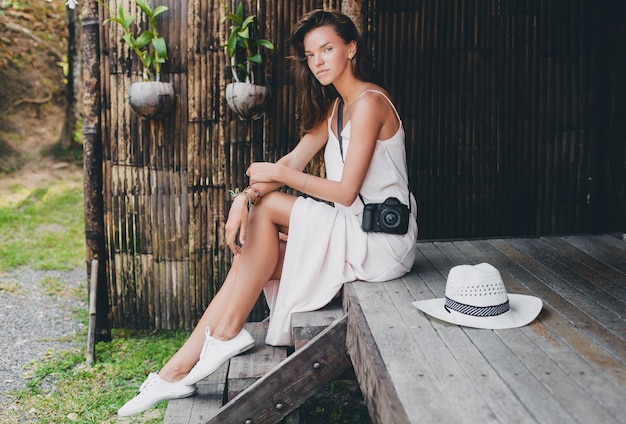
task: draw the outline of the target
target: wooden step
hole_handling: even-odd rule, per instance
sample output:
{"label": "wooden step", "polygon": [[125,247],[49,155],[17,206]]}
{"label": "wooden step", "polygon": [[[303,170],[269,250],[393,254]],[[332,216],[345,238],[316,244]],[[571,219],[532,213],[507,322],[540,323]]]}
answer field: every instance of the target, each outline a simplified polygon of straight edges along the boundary
{"label": "wooden step", "polygon": [[197,383],[197,391],[195,395],[187,398],[173,400],[169,401],[166,413],[164,419],[164,424],[178,424],[201,423],[205,422],[215,415],[224,403],[225,390],[229,364],[225,363],[213,374]]}
{"label": "wooden step", "polygon": [[270,346],[265,343],[265,339],[267,332],[269,321],[262,322],[246,323],[244,327],[247,329],[254,338],[256,342],[255,348],[231,359],[227,386],[228,394],[227,399],[230,400],[278,365],[287,358],[287,348]]}
{"label": "wooden step", "polygon": [[346,345],[347,323],[347,315],[332,324],[291,355],[277,367],[269,372],[221,408],[218,412],[207,424],[239,423],[249,422],[270,424],[282,422],[308,399],[351,367]]}
{"label": "wooden step", "polygon": [[[275,347],[265,344],[265,339],[269,322],[246,322],[245,327],[255,339],[256,345],[253,349],[241,355],[236,356],[222,366],[217,372],[198,383],[198,391],[193,397],[169,401],[163,424],[185,424],[206,422],[216,415],[219,409],[226,403],[234,398],[258,380],[280,365],[288,357],[288,349],[284,347]],[[343,316],[341,301],[337,298],[327,306],[317,311],[298,313],[292,314],[292,332],[296,350],[300,349],[308,342],[321,332]],[[283,419],[282,423],[298,423],[298,411],[294,411]]]}
{"label": "wooden step", "polygon": [[164,424],[184,424],[205,422],[215,415],[220,408],[227,402],[282,362],[287,356],[287,347],[274,347],[264,344],[269,322],[249,322],[244,326],[254,338],[257,345],[251,350],[233,358],[222,366],[213,374],[197,383],[198,390],[195,395],[187,398],[168,401],[168,406],[164,420]]}
{"label": "wooden step", "polygon": [[292,335],[294,342],[294,348],[298,350],[314,337],[338,319],[342,317],[344,313],[342,308],[341,299],[337,298],[323,308],[315,311],[296,313],[292,314]]}

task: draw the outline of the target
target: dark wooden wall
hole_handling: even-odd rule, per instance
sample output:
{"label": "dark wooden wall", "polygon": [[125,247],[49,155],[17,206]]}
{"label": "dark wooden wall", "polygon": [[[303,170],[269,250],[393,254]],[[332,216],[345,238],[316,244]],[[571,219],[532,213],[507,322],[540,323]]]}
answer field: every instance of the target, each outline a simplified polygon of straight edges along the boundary
{"label": "dark wooden wall", "polygon": [[[362,3],[367,43],[405,122],[411,183],[420,205],[420,237],[424,239],[489,237],[626,230],[625,184],[626,176],[624,84],[624,7],[616,0],[599,3],[588,0],[377,0]],[[160,121],[141,120],[130,112],[126,98],[127,88],[141,73],[113,27],[101,27],[102,156],[105,234],[111,315],[115,326],[146,328],[191,328],[225,277],[231,258],[224,245],[223,227],[229,203],[227,189],[246,187],[245,168],[253,160],[276,160],[298,141],[296,90],[289,68],[287,39],[291,25],[304,12],[318,7],[339,8],[342,1],[243,0],[247,11],[258,15],[262,33],[278,47],[267,55],[267,80],[273,96],[264,119],[242,122],[228,110],[223,94],[229,75],[223,48],[227,29],[218,22],[223,14],[219,0],[157,1],[170,8],[158,21],[162,33],[167,37],[171,59],[165,67],[163,80],[173,82],[177,97],[174,113]],[[111,8],[122,2],[130,13],[133,9],[128,0],[112,0]],[[263,314],[262,301],[254,314]]]}
{"label": "dark wooden wall", "polygon": [[[488,237],[607,231],[624,231],[624,139],[609,139],[602,116],[609,116],[607,93],[616,87],[605,87],[611,72],[607,62],[609,2],[598,3],[586,0],[536,0],[430,1],[419,2],[380,3],[370,24],[375,30],[374,51],[402,111],[407,129],[411,175],[414,189],[420,201],[420,227],[422,238]],[[613,161],[612,172],[621,177],[621,184],[613,180],[610,194],[605,169]],[[607,203],[612,203],[612,217],[606,216]],[[610,147],[615,156],[604,150]]]}

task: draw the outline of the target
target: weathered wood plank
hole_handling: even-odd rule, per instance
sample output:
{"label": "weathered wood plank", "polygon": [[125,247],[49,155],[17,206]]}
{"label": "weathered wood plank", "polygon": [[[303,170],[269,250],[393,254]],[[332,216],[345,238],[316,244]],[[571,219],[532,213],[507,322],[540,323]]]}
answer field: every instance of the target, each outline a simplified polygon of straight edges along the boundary
{"label": "weathered wood plank", "polygon": [[[540,240],[547,242],[550,246],[549,251],[555,258],[564,263],[586,281],[590,282],[593,286],[605,291],[603,299],[598,299],[600,303],[604,303],[608,307],[614,307],[616,313],[623,316],[623,312],[626,311],[626,275],[605,265],[605,264],[591,256],[582,250],[565,241],[560,237],[544,237]],[[607,299],[610,299],[611,303],[607,303]]]}
{"label": "weathered wood plank", "polygon": [[[617,422],[620,411],[619,399],[623,397],[624,389],[607,378],[605,371],[592,368],[587,361],[578,355],[567,345],[559,343],[558,349],[553,346],[559,341],[544,329],[538,330],[544,326],[538,321],[520,329],[495,331],[498,336],[505,344],[510,356],[518,357],[520,361],[509,361],[508,367],[515,366],[513,362],[522,364],[531,371],[534,379],[526,381],[523,387],[537,387],[543,393],[547,393],[557,401],[553,404],[565,406],[565,410],[560,410],[561,418],[574,417],[582,421]],[[517,280],[513,283],[507,274],[514,263],[503,264],[503,257],[494,257],[477,250],[472,251],[471,246],[475,244],[482,245],[501,241],[495,241],[440,243],[434,243],[438,250],[454,263],[474,263],[486,261],[496,264],[500,269],[509,289],[513,286],[515,292],[528,292]],[[550,415],[542,417],[536,411],[543,408],[529,408],[538,420],[550,419]],[[552,348],[552,359],[540,348],[545,346]],[[580,370],[586,370],[594,375],[587,380]],[[493,348],[496,342],[483,343],[484,348]],[[589,383],[595,386],[594,396],[590,396]],[[433,262],[444,263],[442,258],[435,258]],[[527,390],[525,394],[519,394],[520,398],[531,395]],[[560,412],[552,406],[546,411]],[[429,249],[432,256],[438,253],[433,249]],[[563,363],[563,357],[567,358],[567,368]],[[534,399],[542,402],[546,401],[543,397]],[[545,389],[537,386],[537,381],[543,385]],[[546,320],[546,314],[542,314],[542,321]],[[479,338],[472,338],[475,342],[480,343]],[[516,373],[516,379],[522,378]],[[484,336],[481,332],[476,337]],[[437,295],[443,296],[443,291]],[[488,350],[482,353],[488,355]]]}
{"label": "weathered wood plank", "polygon": [[549,271],[515,248],[509,240],[469,241],[454,242],[456,246],[466,254],[473,261],[477,262],[491,260],[503,271],[503,277],[508,290],[513,293],[530,294],[540,297],[545,304],[538,318],[546,328],[576,350],[579,354],[617,380],[619,384],[626,384],[626,371],[622,357],[624,352],[619,338],[607,331],[600,322],[579,310],[576,305],[561,296],[559,292],[551,289],[544,281],[554,277]]}
{"label": "weathered wood plank", "polygon": [[292,314],[292,335],[295,349],[298,350],[305,344],[335,321],[344,315],[340,299],[336,299],[323,308],[316,311],[297,313]]}
{"label": "weathered wood plank", "polygon": [[[413,300],[429,299],[435,296],[417,274],[411,273],[397,282],[386,282],[385,287],[391,300],[404,319],[408,328],[414,334],[414,340],[410,340],[423,352],[434,374],[438,379],[448,400],[447,420],[453,419],[454,413],[459,414],[455,419],[462,421],[470,416],[477,421],[486,422],[491,421],[494,416],[503,422],[528,422],[529,413],[523,405],[468,337],[461,327],[429,319],[411,304]],[[414,379],[406,382],[409,386],[415,384]],[[408,343],[408,340],[400,340],[396,343]],[[421,404],[417,397],[414,401]]]}
{"label": "weathered wood plank", "polygon": [[344,309],[347,310],[349,319],[348,328],[347,348],[363,395],[366,401],[370,417],[374,423],[384,423],[386,419],[394,419],[397,424],[410,423],[409,417],[399,401],[397,391],[381,356],[370,329],[362,317],[363,313],[351,284],[346,284],[344,288]]}
{"label": "weathered wood plank", "polygon": [[560,293],[582,311],[602,323],[603,327],[621,339],[624,344],[625,332],[624,321],[617,311],[623,309],[623,304],[611,296],[607,296],[606,292],[593,285],[576,271],[577,266],[575,260],[569,261],[565,258],[559,258],[558,253],[544,242],[530,239],[511,239],[510,243],[516,248],[546,269],[542,280],[547,286]]}
{"label": "weathered wood plank", "polygon": [[[524,328],[515,331],[507,330],[496,330],[498,336],[541,384],[568,413],[579,422],[586,422],[619,423],[617,417],[613,416],[582,387],[568,374],[562,369],[562,365],[552,360],[531,340],[524,333]],[[549,339],[543,338],[538,340],[543,344],[550,343]],[[580,356],[577,361],[581,366],[584,361]],[[563,354],[569,349],[564,347]]]}
{"label": "weathered wood plank", "polygon": [[228,373],[228,394],[227,399],[231,400],[240,393],[264,375],[276,367],[287,358],[287,349],[284,347],[276,347],[265,344],[265,339],[269,322],[250,322],[243,325],[250,333],[254,337],[256,344],[255,348],[241,355],[233,357],[230,361],[230,367]]}
{"label": "weathered wood plank", "polygon": [[[620,421],[620,417],[624,412],[624,399],[626,399],[626,384],[620,384],[610,377],[610,370],[599,368],[587,360],[574,349],[548,330],[541,321],[522,330],[527,337],[554,363],[567,374],[568,378],[575,382],[581,390],[584,390],[583,398],[591,397],[616,421]],[[590,421],[600,422],[599,417],[595,416]],[[568,402],[574,401],[579,398],[571,398]],[[558,386],[560,381],[553,382]],[[560,388],[556,388],[561,392]]]}
{"label": "weathered wood plank", "polygon": [[[535,345],[529,345],[538,359],[531,361],[527,365],[550,390],[569,411],[576,411],[576,417],[584,421],[613,422],[624,412],[623,400],[626,396],[625,366],[594,343],[571,324],[564,320],[561,313],[554,313],[549,305],[544,305],[544,311],[536,322],[520,329]],[[520,280],[526,284],[535,277],[530,273],[521,270],[520,263],[529,269],[528,263],[517,260],[506,260],[501,251],[512,253],[520,253],[504,240],[493,240],[486,242],[458,242],[454,244],[470,256],[470,261],[479,261],[491,259],[514,278],[507,280],[507,287],[515,292],[524,293],[526,288],[520,284]],[[482,256],[484,253],[473,247],[476,243],[490,256]],[[498,332],[501,338],[505,339],[509,332]],[[510,337],[507,345],[514,343],[518,340]],[[489,249],[495,245],[500,249]]]}
{"label": "weathered wood plank", "polygon": [[351,366],[350,360],[346,351],[346,339],[347,317],[344,316],[315,337],[301,349],[290,356],[277,368],[268,373],[232,400],[222,407],[214,417],[206,422],[211,424],[245,422],[249,420],[254,423],[276,423],[298,407],[311,396],[320,390]]}
{"label": "weathered wood plank", "polygon": [[191,397],[169,401],[168,407],[164,419],[164,424],[197,424],[204,423],[213,416],[222,406],[224,402],[226,383],[226,379],[229,365],[227,361],[215,373],[197,383],[197,391],[195,395]]}
{"label": "weathered wood plank", "polygon": [[[562,239],[607,265],[619,271],[626,276],[626,252],[623,252],[621,249],[615,248],[613,244],[606,245],[602,240],[608,240],[612,241],[616,239],[609,236],[598,237],[566,236],[561,238]],[[617,239],[618,247],[620,242],[626,250],[626,242],[618,240]]]}
{"label": "weathered wood plank", "polygon": [[594,235],[588,235],[589,239],[594,243],[600,246],[608,251],[612,254],[616,256],[620,257],[626,260],[626,241],[625,234],[620,238],[607,234],[598,234]]}
{"label": "weathered wood plank", "polygon": [[[572,421],[573,417],[562,407],[549,390],[529,371],[524,362],[517,357],[498,335],[496,331],[476,329],[463,327],[462,330],[476,347],[513,394],[523,404],[527,411],[526,421],[547,422],[565,422]],[[426,281],[426,285],[433,291],[435,297],[444,297],[445,281],[443,275],[447,276],[450,267],[462,263],[475,263],[470,259],[464,256],[456,257],[461,262],[453,262],[441,251],[443,250],[453,256],[460,253],[450,253],[457,249],[449,243],[427,246],[417,245],[423,255],[441,274],[441,281]],[[433,326],[441,326],[445,327],[451,325],[431,318]],[[520,329],[499,330],[507,331],[517,337],[522,333]]]}
{"label": "weathered wood plank", "polygon": [[[377,307],[383,306],[386,300],[382,283],[352,283],[344,286],[344,308],[348,313],[348,331],[347,346],[360,387],[368,406],[370,417],[374,423],[410,423],[420,419],[426,422],[444,422],[447,406],[442,386],[419,350],[415,348],[413,337],[407,330],[397,312],[393,313],[387,307],[384,312],[393,324],[384,326],[383,330],[377,325],[372,328],[370,321],[373,303]],[[398,340],[409,341],[404,349],[390,349],[392,344],[396,346]],[[412,384],[399,384],[411,380]],[[370,289],[369,299],[362,297],[367,295]],[[367,290],[360,287],[367,284]]]}
{"label": "weathered wood plank", "polygon": [[[538,423],[557,422],[576,422],[575,418],[563,407],[537,378],[531,373],[523,362],[519,360],[511,350],[494,331],[467,328],[463,330],[471,337],[472,341],[514,393],[526,407],[529,411],[529,416]],[[513,330],[513,336],[518,336],[521,331]]]}

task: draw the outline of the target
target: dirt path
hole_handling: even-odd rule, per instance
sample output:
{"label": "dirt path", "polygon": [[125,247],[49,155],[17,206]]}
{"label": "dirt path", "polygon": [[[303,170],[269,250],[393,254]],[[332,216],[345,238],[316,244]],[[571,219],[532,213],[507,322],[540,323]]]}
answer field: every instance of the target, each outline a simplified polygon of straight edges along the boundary
{"label": "dirt path", "polygon": [[[87,304],[76,299],[75,291],[80,290],[86,285],[86,270],[58,271],[39,271],[28,269],[17,269],[7,273],[0,274],[0,285],[11,290],[0,290],[0,352],[0,410],[11,407],[12,399],[8,392],[25,388],[32,371],[29,366],[32,362],[41,360],[52,354],[72,348],[82,348],[73,340],[75,335],[84,332],[84,325],[76,320],[76,310],[85,309]],[[46,289],[45,281],[57,281],[63,284],[63,291]]]}

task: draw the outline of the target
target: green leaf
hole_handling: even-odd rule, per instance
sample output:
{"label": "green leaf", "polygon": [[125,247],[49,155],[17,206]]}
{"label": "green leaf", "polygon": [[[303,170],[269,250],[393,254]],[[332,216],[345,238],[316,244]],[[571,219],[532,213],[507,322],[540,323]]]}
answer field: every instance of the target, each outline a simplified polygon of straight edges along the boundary
{"label": "green leaf", "polygon": [[249,27],[245,27],[247,28],[243,29],[237,33],[238,36],[244,39],[249,39],[250,37]]}
{"label": "green leaf", "polygon": [[108,18],[103,21],[103,25],[105,25],[110,22],[113,22],[118,24],[123,27],[125,27],[125,23],[121,18],[115,17],[110,17],[112,18]]}
{"label": "green leaf", "polygon": [[118,10],[117,17],[121,20],[120,25],[124,28],[126,32],[129,32],[131,26],[136,16],[132,15],[131,15],[127,17],[124,15],[124,11],[121,3],[118,8]]}
{"label": "green leaf", "polygon": [[170,9],[166,6],[160,5],[154,9],[153,16],[155,17],[164,12]]}
{"label": "green leaf", "polygon": [[232,22],[237,25],[235,26],[236,28],[240,27],[243,22],[243,20],[238,16],[234,14],[230,14],[221,18],[221,23],[222,23],[228,20],[232,21]]}
{"label": "green leaf", "polygon": [[241,3],[240,2],[236,11],[237,16],[240,18],[240,22],[244,21],[243,20],[243,13],[244,15],[243,8],[243,4]]}
{"label": "green leaf", "polygon": [[136,43],[133,35],[129,33],[128,34],[124,34],[122,37],[125,42],[132,48],[136,47]]}
{"label": "green leaf", "polygon": [[235,53],[235,52],[237,45],[237,34],[234,32],[230,34],[226,47],[227,47],[227,52],[229,57],[232,57]]}
{"label": "green leaf", "polygon": [[262,62],[262,58],[260,54],[258,53],[250,57],[248,57],[248,60],[255,63],[259,64]]}
{"label": "green leaf", "polygon": [[252,15],[247,17],[241,26],[243,27],[241,28],[246,28],[254,21],[255,17],[256,16]]}
{"label": "green leaf", "polygon": [[156,31],[156,19],[159,14],[164,12],[168,10],[168,8],[164,6],[158,6],[155,10],[149,21],[149,25]]}
{"label": "green leaf", "polygon": [[124,19],[125,23],[123,25],[127,32],[130,31],[130,27],[132,24],[135,18],[135,15],[131,15],[125,18]]}
{"label": "green leaf", "polygon": [[166,43],[164,38],[162,37],[159,37],[152,39],[152,44],[159,57],[159,63],[164,63],[167,58],[168,60],[168,55]]}
{"label": "green leaf", "polygon": [[144,31],[144,32],[140,34],[138,38],[136,40],[136,44],[137,48],[142,49],[149,45],[152,41],[154,37],[154,33],[151,31]]}
{"label": "green leaf", "polygon": [[118,7],[118,11],[117,16],[121,18],[123,20],[125,20],[123,5],[121,2]]}
{"label": "green leaf", "polygon": [[147,67],[150,67],[152,63],[152,57],[147,53],[149,52],[143,52],[142,55],[145,63]]}
{"label": "green leaf", "polygon": [[258,46],[264,47],[270,50],[272,50],[274,49],[274,45],[268,40],[264,39],[258,39],[260,40],[256,40],[255,44]]}
{"label": "green leaf", "polygon": [[153,16],[153,12],[150,6],[146,1],[142,0],[135,0],[135,2],[146,15],[150,18]]}

